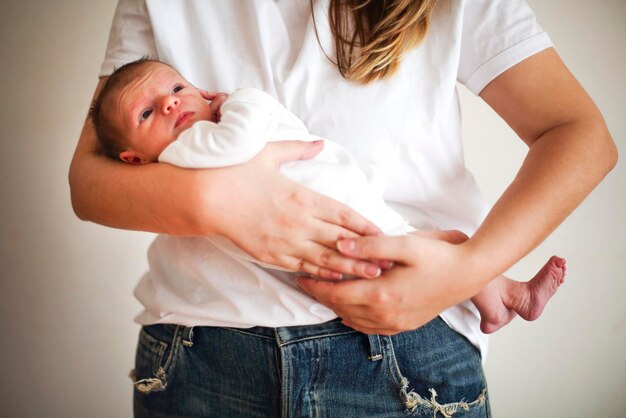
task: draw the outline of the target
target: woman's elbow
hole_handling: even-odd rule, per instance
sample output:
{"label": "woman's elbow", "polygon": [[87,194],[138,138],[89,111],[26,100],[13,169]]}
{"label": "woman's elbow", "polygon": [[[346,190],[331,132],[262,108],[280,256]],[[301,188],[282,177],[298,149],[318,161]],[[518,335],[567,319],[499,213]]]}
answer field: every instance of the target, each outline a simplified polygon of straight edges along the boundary
{"label": "woman's elbow", "polygon": [[598,167],[604,171],[604,175],[608,174],[615,166],[618,160],[618,149],[603,119],[600,121],[595,123],[599,132],[595,137],[597,138],[596,143],[596,147],[597,151],[594,155]]}
{"label": "woman's elbow", "polygon": [[90,220],[87,202],[86,191],[88,188],[85,184],[85,176],[81,175],[80,168],[76,161],[73,161],[70,166],[68,175],[68,179],[70,190],[70,195],[72,208],[76,216],[81,220],[86,221]]}
{"label": "woman's elbow", "polygon": [[577,153],[580,158],[579,163],[583,164],[579,168],[585,167],[587,178],[599,181],[607,175],[616,165],[618,158],[618,152],[617,147],[600,112],[596,108],[580,116],[567,124],[570,136],[569,138],[577,138]]}
{"label": "woman's elbow", "polygon": [[76,216],[81,220],[86,221],[87,217],[85,209],[78,192],[78,187],[76,184],[76,180],[71,170],[70,171],[69,176],[70,195],[72,208]]}
{"label": "woman's elbow", "polygon": [[91,220],[88,215],[88,213],[84,204],[76,195],[77,194],[72,192],[71,195],[71,202],[73,210],[75,214],[79,219],[83,221],[87,221]]}
{"label": "woman's elbow", "polygon": [[608,164],[607,162],[608,167],[608,171],[607,172],[612,170],[615,166],[617,164],[618,158],[618,149],[613,139],[609,133],[608,136],[608,147],[607,156]]}

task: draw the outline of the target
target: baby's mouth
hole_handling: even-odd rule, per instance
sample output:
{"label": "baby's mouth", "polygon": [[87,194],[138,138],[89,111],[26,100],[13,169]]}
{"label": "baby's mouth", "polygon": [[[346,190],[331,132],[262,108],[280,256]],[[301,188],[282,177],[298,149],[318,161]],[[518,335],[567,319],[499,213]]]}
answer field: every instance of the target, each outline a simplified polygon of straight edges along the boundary
{"label": "baby's mouth", "polygon": [[194,114],[194,112],[188,111],[186,112],[182,112],[177,118],[175,123],[175,127],[177,127],[189,120]]}

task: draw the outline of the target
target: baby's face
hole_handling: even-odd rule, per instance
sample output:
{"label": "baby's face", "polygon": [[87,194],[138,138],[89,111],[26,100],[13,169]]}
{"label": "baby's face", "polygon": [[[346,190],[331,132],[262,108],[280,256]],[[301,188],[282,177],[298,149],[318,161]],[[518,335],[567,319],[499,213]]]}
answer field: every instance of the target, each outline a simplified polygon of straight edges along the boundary
{"label": "baby's face", "polygon": [[117,110],[113,120],[125,135],[130,148],[119,155],[122,160],[132,163],[141,163],[155,161],[167,145],[174,141],[181,132],[199,120],[216,121],[219,107],[223,100],[206,101],[212,96],[207,92],[197,89],[189,83],[171,67],[158,63],[146,63],[140,70],[141,74],[121,89],[113,101],[112,108]]}

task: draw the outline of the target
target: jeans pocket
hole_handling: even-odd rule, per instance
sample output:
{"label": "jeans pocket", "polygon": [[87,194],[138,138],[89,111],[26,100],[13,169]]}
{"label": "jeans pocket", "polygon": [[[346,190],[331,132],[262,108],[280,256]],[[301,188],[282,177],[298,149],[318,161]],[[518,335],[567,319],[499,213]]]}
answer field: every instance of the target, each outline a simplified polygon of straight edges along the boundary
{"label": "jeans pocket", "polygon": [[486,384],[479,355],[476,349],[465,338],[453,331],[442,321],[435,320],[423,329],[390,337],[381,336],[381,340],[388,376],[399,392],[407,412],[412,416],[447,417],[490,417]]}
{"label": "jeans pocket", "polygon": [[135,388],[141,393],[147,394],[152,392],[165,390],[178,358],[179,350],[182,345],[182,331],[184,327],[175,325],[161,324],[145,326],[140,331],[135,360],[135,368],[131,373],[131,377],[134,383]]}

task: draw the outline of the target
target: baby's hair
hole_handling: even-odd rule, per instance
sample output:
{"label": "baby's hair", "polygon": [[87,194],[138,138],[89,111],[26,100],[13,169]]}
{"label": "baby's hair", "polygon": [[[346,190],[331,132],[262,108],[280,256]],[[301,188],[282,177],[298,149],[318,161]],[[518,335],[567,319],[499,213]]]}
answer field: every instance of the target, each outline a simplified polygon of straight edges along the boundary
{"label": "baby's hair", "polygon": [[148,63],[162,63],[159,61],[145,56],[134,61],[125,64],[114,70],[105,83],[99,94],[93,102],[89,110],[88,118],[91,119],[98,140],[101,146],[103,154],[113,159],[118,160],[121,152],[127,149],[127,145],[124,132],[122,132],[120,127],[113,123],[113,113],[109,99],[119,92],[120,88],[128,84],[137,74],[137,70]]}

